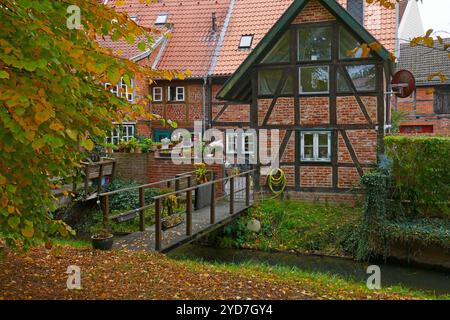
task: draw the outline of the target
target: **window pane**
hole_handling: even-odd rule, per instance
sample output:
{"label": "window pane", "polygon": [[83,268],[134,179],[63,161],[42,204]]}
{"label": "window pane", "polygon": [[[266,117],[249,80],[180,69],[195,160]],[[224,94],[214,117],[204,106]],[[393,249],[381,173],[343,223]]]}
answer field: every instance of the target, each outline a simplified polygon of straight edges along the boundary
{"label": "window pane", "polygon": [[331,60],[331,27],[312,27],[310,28],[303,28],[299,30],[299,35],[298,39],[299,43],[298,54],[298,58],[300,61],[311,60]]}
{"label": "window pane", "polygon": [[329,72],[328,67],[300,67],[300,93],[311,93],[324,92],[328,92],[328,88]]}
{"label": "window pane", "polygon": [[313,159],[314,157],[313,148],[312,146],[310,147],[305,146],[304,149],[304,158],[307,159]]}
{"label": "window pane", "polygon": [[313,134],[305,134],[304,137],[304,145],[307,146],[313,146]]}
{"label": "window pane", "polygon": [[[259,71],[258,78],[259,76],[259,94],[264,95],[271,95],[275,94],[276,89],[282,77],[283,71],[279,69],[274,70],[267,70]],[[293,94],[293,78],[291,74],[289,74],[286,82],[282,90],[282,94]]]}
{"label": "window pane", "polygon": [[319,134],[319,145],[322,146],[328,146],[328,134]]}
{"label": "window pane", "polygon": [[[358,40],[349,33],[345,28],[341,27],[340,30],[340,50],[339,48],[340,55],[340,59],[347,59],[362,58],[362,49],[360,48],[361,44]],[[369,57],[374,56],[371,54],[369,54]]]}
{"label": "window pane", "polygon": [[328,146],[326,147],[319,147],[319,158],[322,159],[326,159],[330,158],[328,156]]}
{"label": "window pane", "polygon": [[269,53],[263,60],[262,62],[265,63],[286,62],[289,62],[290,58],[290,54],[289,45],[290,39],[289,32],[288,32],[282,36],[278,42]]}
{"label": "window pane", "polygon": [[[376,88],[376,70],[375,65],[361,65],[357,66],[347,66],[346,69],[357,91],[374,91]],[[338,73],[338,90],[341,92],[346,92],[351,91],[350,87],[347,82],[344,76]]]}

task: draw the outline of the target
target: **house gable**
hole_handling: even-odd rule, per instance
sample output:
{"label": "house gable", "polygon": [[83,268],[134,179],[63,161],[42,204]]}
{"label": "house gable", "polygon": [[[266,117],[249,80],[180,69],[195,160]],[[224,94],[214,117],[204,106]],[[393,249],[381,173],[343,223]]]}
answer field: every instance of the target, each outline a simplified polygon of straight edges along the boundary
{"label": "house gable", "polygon": [[[271,49],[289,28],[293,24],[329,22],[338,19],[360,42],[369,44],[379,42],[362,26],[338,3],[334,0],[296,0],[286,11],[254,49],[248,56],[219,92],[217,96],[218,99],[239,102],[249,102],[252,90],[251,85],[251,73],[252,67],[261,62]],[[374,53],[382,60],[389,61],[390,55],[388,51],[380,44],[380,48]]]}

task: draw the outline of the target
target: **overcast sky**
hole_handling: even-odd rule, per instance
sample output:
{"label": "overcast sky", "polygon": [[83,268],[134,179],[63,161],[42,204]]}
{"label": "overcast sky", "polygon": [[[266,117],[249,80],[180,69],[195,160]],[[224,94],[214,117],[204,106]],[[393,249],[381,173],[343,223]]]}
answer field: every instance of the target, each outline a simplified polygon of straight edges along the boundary
{"label": "overcast sky", "polygon": [[448,33],[440,33],[441,36],[448,38],[450,37],[450,0],[419,0],[419,5],[420,11],[424,26],[425,31],[432,29],[436,31],[445,31]]}

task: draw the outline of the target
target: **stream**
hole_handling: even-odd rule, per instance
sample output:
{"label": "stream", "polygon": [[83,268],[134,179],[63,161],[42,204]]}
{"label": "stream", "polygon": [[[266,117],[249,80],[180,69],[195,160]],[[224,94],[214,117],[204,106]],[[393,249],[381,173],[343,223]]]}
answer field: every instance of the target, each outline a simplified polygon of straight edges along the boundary
{"label": "stream", "polygon": [[[351,280],[365,284],[369,275],[366,274],[368,263],[360,263],[350,259],[345,258],[311,255],[305,255],[290,253],[278,253],[247,250],[215,248],[191,244],[187,244],[169,253],[168,256],[173,259],[178,259],[199,260],[207,262],[236,263],[251,262],[282,266],[293,267],[306,271],[312,271],[337,275],[342,278]],[[402,287],[441,294],[450,294],[450,273],[443,271],[437,271],[403,265],[379,263],[372,263],[378,265],[381,270],[381,277],[382,287],[387,287],[395,285],[401,285]]]}

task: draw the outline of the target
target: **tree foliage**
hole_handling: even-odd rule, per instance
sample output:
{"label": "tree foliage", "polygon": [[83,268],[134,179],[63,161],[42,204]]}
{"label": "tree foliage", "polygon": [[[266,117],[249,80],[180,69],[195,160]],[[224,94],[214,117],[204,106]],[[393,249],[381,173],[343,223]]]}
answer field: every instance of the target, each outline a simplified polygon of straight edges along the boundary
{"label": "tree foliage", "polygon": [[[18,243],[29,245],[33,240],[44,239],[55,232],[65,235],[73,231],[62,222],[53,220],[51,213],[55,208],[51,190],[60,187],[49,179],[55,177],[71,178],[83,155],[83,150],[92,150],[94,137],[103,136],[105,130],[110,129],[111,123],[137,117],[154,118],[146,109],[145,98],[133,105],[109,93],[101,83],[109,82],[115,86],[122,77],[128,85],[133,78],[151,79],[157,77],[171,79],[175,77],[184,78],[180,72],[154,71],[135,64],[129,60],[117,58],[117,52],[99,47],[96,38],[108,36],[115,41],[121,40],[137,46],[144,52],[153,41],[154,30],[145,29],[135,24],[127,15],[118,13],[94,0],[0,0],[0,232],[10,245]],[[72,4],[81,8],[81,28],[71,30],[67,26],[67,19],[71,17],[67,10]]]}

